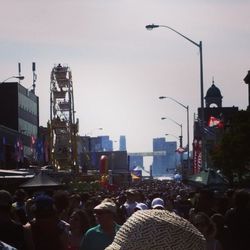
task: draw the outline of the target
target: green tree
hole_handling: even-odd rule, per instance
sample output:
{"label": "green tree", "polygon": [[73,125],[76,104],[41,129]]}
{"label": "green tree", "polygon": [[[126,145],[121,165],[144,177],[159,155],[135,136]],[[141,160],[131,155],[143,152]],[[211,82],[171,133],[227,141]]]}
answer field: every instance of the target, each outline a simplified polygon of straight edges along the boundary
{"label": "green tree", "polygon": [[219,143],[215,148],[212,154],[212,158],[215,167],[221,170],[229,179],[232,183],[235,173],[241,181],[243,175],[248,171],[249,173],[250,157],[250,111],[240,111],[234,115],[228,124],[226,124],[225,130]]}

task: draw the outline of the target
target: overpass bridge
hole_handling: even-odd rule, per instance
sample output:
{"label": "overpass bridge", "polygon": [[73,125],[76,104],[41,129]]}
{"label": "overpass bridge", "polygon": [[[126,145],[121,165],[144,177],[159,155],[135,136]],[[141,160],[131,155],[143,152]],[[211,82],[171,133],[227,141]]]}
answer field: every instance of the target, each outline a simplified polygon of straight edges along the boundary
{"label": "overpass bridge", "polygon": [[167,154],[167,152],[163,150],[163,151],[146,152],[129,152],[127,153],[129,157],[130,156],[140,156],[145,157],[143,156],[147,157],[160,156],[166,156]]}

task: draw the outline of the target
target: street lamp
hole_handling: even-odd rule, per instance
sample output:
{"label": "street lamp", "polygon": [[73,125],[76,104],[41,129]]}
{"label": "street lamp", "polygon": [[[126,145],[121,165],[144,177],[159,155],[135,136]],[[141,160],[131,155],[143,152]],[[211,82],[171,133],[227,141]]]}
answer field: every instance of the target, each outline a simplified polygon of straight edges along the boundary
{"label": "street lamp", "polygon": [[[180,146],[179,146],[182,151],[183,146],[182,145],[182,137],[183,139],[182,130],[182,124],[179,123],[172,119],[173,118],[167,117],[161,117],[161,120],[169,119],[170,120],[176,124],[176,125],[180,126],[181,131],[181,135],[179,137],[180,142]],[[184,174],[183,163],[183,155],[181,152],[181,157],[180,161],[181,159],[181,164],[182,174]]]}
{"label": "street lamp", "polygon": [[15,78],[21,80],[25,79],[24,78],[24,76],[12,76],[10,77],[9,77],[0,83],[1,84],[9,80],[10,79]]}
{"label": "street lamp", "polygon": [[181,131],[181,134],[179,138],[180,140],[180,148],[182,148],[182,140],[183,136],[182,131],[182,124],[179,123],[172,119],[173,118],[167,117],[161,117],[161,120],[169,119],[170,120],[180,127]]}
{"label": "street lamp", "polygon": [[201,166],[204,170],[204,153],[205,155],[204,140],[204,103],[203,76],[203,65],[202,46],[202,41],[198,42],[200,43],[195,42],[189,38],[182,34],[176,30],[168,26],[164,25],[158,25],[153,24],[149,25],[146,25],[145,28],[149,30],[151,30],[155,28],[163,27],[169,29],[179,35],[193,44],[199,48],[200,56],[200,90],[201,108],[201,115],[200,124],[201,132],[202,150],[202,166]]}
{"label": "street lamp", "polygon": [[160,96],[159,99],[169,99],[175,102],[181,106],[186,109],[187,113],[187,157],[188,169],[190,172],[190,151],[189,144],[190,146],[189,133],[189,107],[188,105],[186,106],[175,99],[171,97],[165,96]]}
{"label": "street lamp", "polygon": [[165,136],[171,136],[177,139],[180,139],[178,137],[172,134],[166,133]]}

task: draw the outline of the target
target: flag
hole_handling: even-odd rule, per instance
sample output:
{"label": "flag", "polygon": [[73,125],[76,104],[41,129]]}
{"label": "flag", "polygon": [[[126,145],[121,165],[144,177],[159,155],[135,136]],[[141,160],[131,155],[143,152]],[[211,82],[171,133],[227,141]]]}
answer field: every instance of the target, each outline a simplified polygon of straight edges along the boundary
{"label": "flag", "polygon": [[211,127],[223,128],[224,127],[223,120],[217,118],[213,116],[210,116],[208,123],[208,126]]}
{"label": "flag", "polygon": [[35,136],[32,135],[31,138],[31,145],[30,145],[32,153],[34,153],[36,140]]}
{"label": "flag", "polygon": [[15,150],[15,158],[17,162],[23,162],[24,154],[24,147],[22,142],[20,138],[17,138],[16,142],[14,146]]}
{"label": "flag", "polygon": [[142,176],[142,170],[132,170],[131,172],[131,176],[135,176],[139,178],[143,177]]}
{"label": "flag", "polygon": [[182,147],[178,147],[180,148],[177,148],[175,152],[179,153],[179,154],[183,153],[187,151],[187,149]]}
{"label": "flag", "polygon": [[133,180],[140,180],[141,178],[141,177],[136,175],[135,173],[131,172],[132,181]]}
{"label": "flag", "polygon": [[43,159],[43,152],[44,154],[43,149],[43,140],[39,138],[36,140],[35,150],[36,148],[36,158],[38,161],[42,161]]}

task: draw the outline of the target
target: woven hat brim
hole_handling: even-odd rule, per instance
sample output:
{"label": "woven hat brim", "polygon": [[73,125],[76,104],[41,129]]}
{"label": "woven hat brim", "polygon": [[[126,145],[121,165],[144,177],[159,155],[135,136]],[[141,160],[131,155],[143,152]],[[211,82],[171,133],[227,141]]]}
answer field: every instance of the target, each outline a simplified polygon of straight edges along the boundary
{"label": "woven hat brim", "polygon": [[105,250],[120,250],[121,248],[121,246],[114,242],[112,244],[105,248]]}
{"label": "woven hat brim", "polygon": [[179,250],[201,250],[205,249],[205,238],[191,223],[180,217],[163,210],[156,210],[140,210],[134,213],[123,225],[117,233],[113,242],[106,250],[150,250],[154,249],[161,250],[168,250],[172,249]]}

